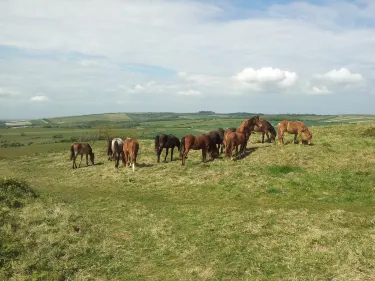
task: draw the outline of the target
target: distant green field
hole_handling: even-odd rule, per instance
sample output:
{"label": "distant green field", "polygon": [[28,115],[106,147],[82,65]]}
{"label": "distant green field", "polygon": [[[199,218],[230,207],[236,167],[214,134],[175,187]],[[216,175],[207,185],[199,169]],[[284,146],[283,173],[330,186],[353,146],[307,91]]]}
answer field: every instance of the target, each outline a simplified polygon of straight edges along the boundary
{"label": "distant green field", "polygon": [[65,117],[53,118],[45,119],[50,123],[56,124],[69,123],[87,122],[90,121],[103,121],[101,120],[110,121],[127,121],[131,120],[126,113],[108,113],[106,114],[99,114],[87,115],[77,116]]}
{"label": "distant green field", "polygon": [[[27,126],[38,127],[87,128],[96,128],[105,126],[113,128],[121,128],[125,129],[138,127],[141,136],[150,134],[146,131],[141,131],[146,128],[163,128],[183,130],[185,132],[197,127],[202,127],[197,130],[210,130],[219,127],[226,127],[235,126],[236,122],[246,119],[255,114],[236,113],[220,114],[184,113],[153,113],[110,113],[63,117],[16,121],[6,121],[3,126],[8,127],[23,127]],[[292,114],[276,115],[269,114],[265,115],[260,114],[261,119],[269,120],[274,126],[281,120],[299,120],[304,122],[309,126],[318,126],[328,124],[348,124],[352,123],[363,124],[368,124],[375,123],[375,115],[296,115]]]}

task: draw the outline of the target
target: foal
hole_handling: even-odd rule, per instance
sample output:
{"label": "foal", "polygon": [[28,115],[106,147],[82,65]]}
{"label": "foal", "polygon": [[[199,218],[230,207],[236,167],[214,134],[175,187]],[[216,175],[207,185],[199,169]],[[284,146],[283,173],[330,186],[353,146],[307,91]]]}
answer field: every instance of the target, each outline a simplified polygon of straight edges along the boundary
{"label": "foal", "polygon": [[71,155],[70,160],[73,160],[73,169],[77,168],[76,159],[79,154],[81,155],[81,159],[79,165],[80,168],[82,160],[84,153],[86,157],[86,164],[88,167],[88,155],[90,155],[90,160],[93,166],[94,164],[94,154],[91,147],[89,143],[85,142],[76,142],[71,145]]}

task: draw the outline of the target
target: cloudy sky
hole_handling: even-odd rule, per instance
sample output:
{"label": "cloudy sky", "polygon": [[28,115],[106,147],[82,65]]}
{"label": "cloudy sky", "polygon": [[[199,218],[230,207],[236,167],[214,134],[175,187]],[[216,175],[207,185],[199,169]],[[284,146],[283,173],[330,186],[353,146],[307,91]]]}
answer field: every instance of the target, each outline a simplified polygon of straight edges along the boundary
{"label": "cloudy sky", "polygon": [[195,112],[201,110],[209,110],[220,112],[307,113],[325,114],[364,113],[375,114],[375,0],[290,1],[286,0],[209,0],[201,1],[179,0],[131,0],[0,0],[0,118],[34,118],[109,112],[169,111],[178,112]]}

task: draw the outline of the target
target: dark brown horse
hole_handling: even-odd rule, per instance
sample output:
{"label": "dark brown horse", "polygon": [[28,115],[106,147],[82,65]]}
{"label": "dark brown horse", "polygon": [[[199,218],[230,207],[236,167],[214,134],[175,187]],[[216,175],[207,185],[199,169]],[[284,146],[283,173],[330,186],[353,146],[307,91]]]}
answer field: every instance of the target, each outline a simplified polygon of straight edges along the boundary
{"label": "dark brown horse", "polygon": [[188,153],[190,149],[197,150],[202,150],[202,162],[206,162],[206,156],[207,152],[209,152],[212,160],[217,156],[217,150],[216,145],[213,139],[211,139],[209,135],[203,134],[199,136],[195,136],[190,134],[184,136],[181,140],[181,145],[180,154],[182,159],[182,163],[183,167],[185,164],[185,160],[187,157]]}
{"label": "dark brown horse", "polygon": [[124,139],[123,149],[124,155],[124,165],[126,168],[128,161],[129,163],[129,168],[131,165],[134,173],[135,169],[136,160],[139,148],[139,144],[137,140],[136,139],[128,138],[126,139]]}
{"label": "dark brown horse", "polygon": [[261,132],[262,134],[262,143],[264,143],[264,138],[266,134],[267,137],[267,142],[271,142],[275,141],[276,136],[276,132],[274,127],[273,127],[271,123],[266,120],[261,120],[263,121],[259,121],[254,128],[254,131],[257,132]]}
{"label": "dark brown horse", "polygon": [[157,161],[159,164],[160,160],[160,156],[162,152],[163,148],[166,148],[166,153],[164,161],[165,162],[168,155],[169,148],[171,148],[171,161],[173,161],[173,152],[175,147],[177,147],[179,152],[180,150],[180,140],[176,137],[175,136],[170,134],[170,135],[163,134],[161,133],[155,137],[155,150],[157,157]]}
{"label": "dark brown horse", "polygon": [[221,148],[221,154],[223,151],[223,147],[224,133],[223,135],[224,130],[221,128],[217,129],[219,130],[214,131],[210,131],[208,134],[213,141],[215,142],[215,146],[217,146],[217,153],[219,156],[220,152],[220,146]]}
{"label": "dark brown horse", "polygon": [[84,154],[86,157],[86,164],[88,167],[88,155],[90,155],[90,160],[93,166],[94,164],[94,154],[91,147],[89,143],[83,142],[76,142],[71,145],[71,155],[70,160],[73,160],[73,165],[72,169],[77,168],[76,161],[77,156],[80,155],[81,155],[81,159],[79,165],[80,168],[83,156]]}
{"label": "dark brown horse", "polygon": [[278,123],[278,140],[282,142],[284,145],[284,133],[287,132],[291,134],[294,134],[294,142],[296,142],[297,136],[298,135],[300,139],[299,145],[303,143],[302,134],[303,133],[304,133],[307,139],[309,145],[311,145],[312,135],[312,134],[303,122],[297,121],[290,121],[284,120]]}

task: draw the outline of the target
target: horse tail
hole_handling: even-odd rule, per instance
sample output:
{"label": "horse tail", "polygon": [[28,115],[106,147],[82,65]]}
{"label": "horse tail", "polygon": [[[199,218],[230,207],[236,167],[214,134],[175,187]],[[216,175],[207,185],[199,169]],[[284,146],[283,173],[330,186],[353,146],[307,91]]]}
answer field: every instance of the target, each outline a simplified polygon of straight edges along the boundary
{"label": "horse tail", "polygon": [[155,150],[156,154],[159,148],[160,143],[159,136],[158,134],[155,138]]}
{"label": "horse tail", "polygon": [[70,160],[73,160],[75,156],[74,146],[72,143],[71,148],[71,155]]}
{"label": "horse tail", "polygon": [[138,142],[134,142],[132,146],[133,156],[132,162],[135,164],[136,164],[136,160],[139,148],[139,144]]}
{"label": "horse tail", "polygon": [[184,136],[181,140],[180,145],[180,156],[181,158],[185,150],[185,138]]}
{"label": "horse tail", "polygon": [[232,143],[230,138],[226,138],[225,145],[225,156],[228,157],[229,157],[229,152],[231,148],[231,145]]}
{"label": "horse tail", "polygon": [[176,137],[176,142],[178,150],[179,152],[181,149],[181,144],[179,139],[177,138]]}
{"label": "horse tail", "polygon": [[120,153],[119,149],[119,145],[117,139],[114,143],[114,149],[113,154]]}

